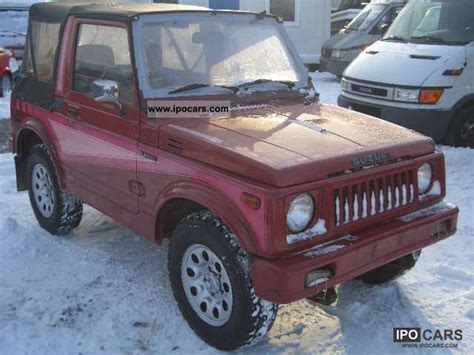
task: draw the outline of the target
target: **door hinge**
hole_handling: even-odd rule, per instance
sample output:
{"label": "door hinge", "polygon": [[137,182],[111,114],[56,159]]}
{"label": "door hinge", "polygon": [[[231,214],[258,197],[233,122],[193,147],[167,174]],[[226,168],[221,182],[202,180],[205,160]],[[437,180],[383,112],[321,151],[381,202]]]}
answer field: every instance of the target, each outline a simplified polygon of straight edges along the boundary
{"label": "door hinge", "polygon": [[130,182],[129,180],[128,188],[131,193],[139,197],[145,197],[146,195],[146,190],[144,186],[144,185],[137,181],[133,180],[131,180]]}

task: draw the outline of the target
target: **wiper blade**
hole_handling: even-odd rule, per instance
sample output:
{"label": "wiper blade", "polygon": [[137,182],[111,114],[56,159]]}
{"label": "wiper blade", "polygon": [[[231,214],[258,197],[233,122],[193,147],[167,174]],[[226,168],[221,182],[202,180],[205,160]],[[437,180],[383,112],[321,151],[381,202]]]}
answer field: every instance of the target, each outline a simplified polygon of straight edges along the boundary
{"label": "wiper blade", "polygon": [[399,36],[397,36],[392,35],[387,37],[382,38],[382,41],[397,41],[406,43],[408,41],[404,38]]}
{"label": "wiper blade", "polygon": [[213,85],[209,84],[195,83],[193,84],[189,84],[184,86],[168,92],[168,94],[173,94],[178,93],[195,90],[201,88],[208,87],[212,87],[223,88],[231,91],[234,92],[234,93],[238,91],[238,88],[233,86]]}
{"label": "wiper blade", "polygon": [[260,84],[269,83],[278,83],[286,85],[288,88],[292,88],[295,86],[295,82],[289,81],[285,81],[266,79],[256,79],[258,80],[251,81],[238,85],[238,88],[247,88],[251,86]]}
{"label": "wiper blade", "polygon": [[431,42],[442,43],[447,43],[445,40],[439,37],[429,36],[414,36],[409,38],[411,39],[409,40],[423,40]]}

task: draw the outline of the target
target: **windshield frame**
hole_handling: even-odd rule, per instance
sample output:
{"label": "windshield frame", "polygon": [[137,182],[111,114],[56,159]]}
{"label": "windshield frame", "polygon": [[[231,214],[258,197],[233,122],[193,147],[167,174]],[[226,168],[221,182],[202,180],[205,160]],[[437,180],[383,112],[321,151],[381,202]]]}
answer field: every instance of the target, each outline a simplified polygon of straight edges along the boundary
{"label": "windshield frame", "polygon": [[261,19],[256,18],[257,14],[241,12],[221,11],[213,11],[213,17],[207,12],[198,12],[152,13],[140,16],[137,20],[132,22],[132,34],[134,46],[134,53],[137,70],[138,82],[139,87],[142,92],[145,99],[177,97],[182,96],[208,96],[230,94],[222,90],[214,92],[210,92],[206,90],[189,91],[180,93],[170,94],[170,88],[162,89],[153,88],[149,83],[146,75],[143,52],[142,33],[142,27],[147,23],[178,21],[199,21],[211,19],[215,21],[220,16],[245,17],[249,20],[259,21],[265,24],[273,24],[283,39],[284,45],[288,51],[295,66],[295,70],[299,77],[299,81],[295,83],[295,88],[304,88],[307,84],[307,71],[297,52],[296,48],[289,38],[284,28],[274,16],[266,16]]}
{"label": "windshield frame", "polygon": [[[377,3],[370,3],[364,7],[360,13],[348,24],[344,27],[345,30],[349,32],[371,32],[373,28],[377,25],[380,19],[384,16],[388,9],[392,8],[391,7],[389,3],[379,3],[375,2]],[[350,28],[351,23],[355,22],[366,10],[370,9],[373,8],[382,8],[382,10],[375,19],[372,20],[372,21],[367,28],[361,29],[360,28],[354,29]],[[365,20],[361,23],[362,25],[365,21]]]}

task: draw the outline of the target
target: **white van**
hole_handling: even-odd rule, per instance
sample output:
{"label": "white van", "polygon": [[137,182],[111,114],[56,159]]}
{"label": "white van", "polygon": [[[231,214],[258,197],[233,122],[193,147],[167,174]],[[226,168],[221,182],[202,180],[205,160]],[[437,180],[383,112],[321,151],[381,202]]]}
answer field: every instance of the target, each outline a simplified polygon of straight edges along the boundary
{"label": "white van", "polygon": [[474,0],[411,0],[382,39],[365,50],[343,73],[342,92],[338,99],[338,105],[349,108],[416,130],[433,138],[439,142],[444,142],[458,146],[474,147]]}

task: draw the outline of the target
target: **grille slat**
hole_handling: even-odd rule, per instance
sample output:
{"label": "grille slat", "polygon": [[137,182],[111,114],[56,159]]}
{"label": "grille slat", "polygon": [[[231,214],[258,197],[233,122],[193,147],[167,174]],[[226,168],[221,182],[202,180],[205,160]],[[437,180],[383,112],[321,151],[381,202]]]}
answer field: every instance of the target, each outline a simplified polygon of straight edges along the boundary
{"label": "grille slat", "polygon": [[413,170],[407,170],[387,175],[365,180],[350,184],[346,184],[336,187],[333,191],[334,225],[338,227],[362,220],[366,220],[371,217],[392,211],[396,209],[404,207],[412,203],[416,200],[415,191],[415,176]]}

